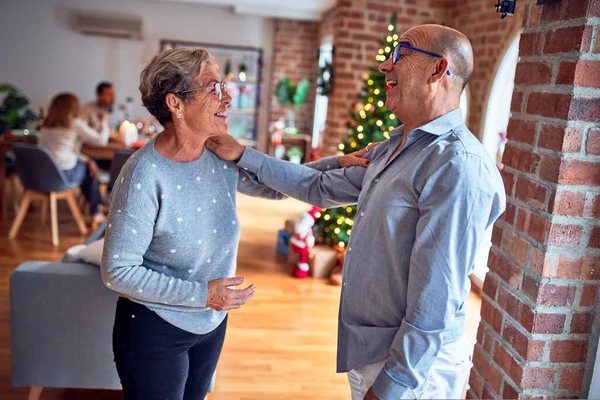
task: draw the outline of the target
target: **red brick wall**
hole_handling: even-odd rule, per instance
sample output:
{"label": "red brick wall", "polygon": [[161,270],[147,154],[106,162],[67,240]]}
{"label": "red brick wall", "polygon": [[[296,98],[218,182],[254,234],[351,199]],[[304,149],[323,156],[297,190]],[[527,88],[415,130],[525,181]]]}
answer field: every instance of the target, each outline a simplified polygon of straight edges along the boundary
{"label": "red brick wall", "polygon": [[335,153],[338,144],[347,136],[347,126],[350,122],[349,111],[357,99],[357,95],[362,86],[366,71],[376,63],[375,58],[381,42],[387,35],[387,28],[391,16],[394,11],[398,13],[398,34],[415,25],[422,23],[445,22],[447,10],[443,7],[447,2],[436,0],[411,1],[402,2],[395,0],[340,0],[334,9],[327,15],[329,24],[333,24],[334,46],[335,51],[333,63],[334,75],[334,87],[329,99],[326,130],[324,136],[324,153],[328,154]]}
{"label": "red brick wall", "polygon": [[284,76],[295,82],[305,78],[309,80],[311,88],[307,102],[296,111],[295,125],[301,133],[312,134],[314,107],[314,101],[316,93],[316,79],[318,72],[318,51],[320,44],[320,23],[316,22],[281,19],[276,19],[274,23],[273,69],[271,86],[270,111],[270,117],[269,124],[282,116],[287,119],[286,109],[278,105],[274,92],[279,80]]}
{"label": "red brick wall", "polygon": [[483,126],[488,99],[497,70],[508,48],[519,33],[522,25],[525,8],[525,2],[521,1],[517,3],[516,15],[501,20],[499,15],[493,10],[493,2],[482,0],[467,0],[459,1],[453,0],[447,5],[451,8],[448,14],[447,25],[460,31],[468,37],[472,44],[474,56],[474,71],[467,90],[469,105],[467,125],[474,134],[481,139],[483,132]]}
{"label": "red brick wall", "polygon": [[599,138],[600,108],[600,47],[591,40],[600,23],[600,3],[594,0],[563,0],[555,5],[538,6],[532,0],[518,4],[526,10],[512,104],[513,115],[508,128],[508,141],[503,160],[503,176],[508,198],[507,211],[496,224],[489,263],[490,271],[485,280],[481,321],[474,357],[474,366],[470,380],[469,398],[581,398],[587,395],[598,337],[591,332],[594,318],[598,324],[597,294],[600,277],[600,158]]}

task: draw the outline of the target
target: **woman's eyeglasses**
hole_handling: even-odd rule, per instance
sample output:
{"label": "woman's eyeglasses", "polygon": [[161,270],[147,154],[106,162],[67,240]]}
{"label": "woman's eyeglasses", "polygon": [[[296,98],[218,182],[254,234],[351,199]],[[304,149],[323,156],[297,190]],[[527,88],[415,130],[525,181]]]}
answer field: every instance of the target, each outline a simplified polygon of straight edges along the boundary
{"label": "woman's eyeglasses", "polygon": [[214,84],[203,86],[193,89],[182,91],[176,92],[176,94],[181,94],[198,91],[203,91],[207,89],[210,89],[215,92],[219,100],[222,100],[223,96],[223,94],[227,92],[227,85],[225,81],[220,81],[222,82],[215,82]]}
{"label": "woman's eyeglasses", "polygon": [[[399,59],[403,56],[402,49],[413,50],[433,57],[440,58],[444,58],[441,55],[425,50],[415,47],[409,45],[404,43],[399,43],[394,49],[392,55],[392,64],[396,64]],[[446,73],[447,75],[451,75],[450,70],[447,70]]]}

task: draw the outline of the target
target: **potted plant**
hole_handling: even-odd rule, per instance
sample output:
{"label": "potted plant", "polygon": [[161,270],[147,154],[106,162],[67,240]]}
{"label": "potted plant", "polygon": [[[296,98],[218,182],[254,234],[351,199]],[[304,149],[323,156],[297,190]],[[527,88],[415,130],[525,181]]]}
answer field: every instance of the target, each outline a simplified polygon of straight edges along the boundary
{"label": "potted plant", "polygon": [[309,94],[310,86],[308,80],[304,79],[300,80],[297,84],[291,81],[287,77],[283,77],[277,84],[275,92],[278,104],[283,107],[288,106],[288,127],[294,129],[295,129],[295,110],[306,102]]}
{"label": "potted plant", "polygon": [[287,155],[290,161],[291,162],[297,164],[301,164],[302,159],[303,155],[304,155],[302,150],[300,147],[294,146],[287,151]]}
{"label": "potted plant", "polygon": [[36,120],[36,115],[27,107],[29,104],[29,100],[15,87],[9,84],[0,84],[0,97],[4,96],[2,103],[0,106],[0,134],[13,129],[25,129],[28,123]]}

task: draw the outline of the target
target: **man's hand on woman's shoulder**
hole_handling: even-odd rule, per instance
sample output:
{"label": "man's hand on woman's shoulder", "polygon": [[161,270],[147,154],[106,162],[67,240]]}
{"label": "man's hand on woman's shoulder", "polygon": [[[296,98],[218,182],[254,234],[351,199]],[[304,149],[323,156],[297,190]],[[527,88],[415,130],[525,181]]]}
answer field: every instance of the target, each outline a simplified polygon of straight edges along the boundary
{"label": "man's hand on woman's shoulder", "polygon": [[226,161],[232,161],[236,162],[240,160],[246,147],[241,144],[233,137],[229,135],[216,135],[208,138],[206,142],[206,147],[213,152],[220,158]]}

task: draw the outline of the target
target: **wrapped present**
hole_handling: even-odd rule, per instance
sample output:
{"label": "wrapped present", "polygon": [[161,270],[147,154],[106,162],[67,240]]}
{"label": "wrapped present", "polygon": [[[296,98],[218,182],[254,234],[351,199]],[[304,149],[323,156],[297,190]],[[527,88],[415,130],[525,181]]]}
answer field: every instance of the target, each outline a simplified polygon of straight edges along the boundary
{"label": "wrapped present", "polygon": [[295,231],[295,226],[296,222],[292,220],[286,220],[285,223],[285,231],[287,232],[291,235],[293,235]]}
{"label": "wrapped present", "polygon": [[287,257],[288,256],[289,248],[289,241],[292,235],[285,230],[286,229],[282,229],[278,231],[277,246],[277,252]]}
{"label": "wrapped present", "polygon": [[338,260],[336,265],[333,269],[330,276],[329,281],[330,284],[336,286],[342,286],[343,280],[343,266],[345,259],[346,252],[345,249],[340,249],[336,249],[337,255]]}
{"label": "wrapped present", "polygon": [[321,245],[317,245],[311,250],[309,260],[311,274],[315,279],[328,278],[338,262],[338,253],[332,247]]}

